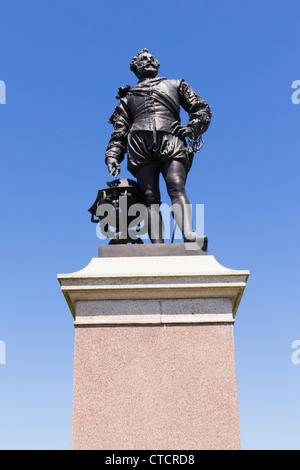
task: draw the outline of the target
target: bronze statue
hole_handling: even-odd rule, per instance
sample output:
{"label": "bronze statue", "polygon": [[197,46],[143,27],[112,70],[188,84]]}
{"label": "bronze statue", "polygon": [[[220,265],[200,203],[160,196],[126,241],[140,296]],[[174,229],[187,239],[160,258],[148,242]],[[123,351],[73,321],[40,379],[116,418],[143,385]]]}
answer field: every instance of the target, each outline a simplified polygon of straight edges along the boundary
{"label": "bronze statue", "polygon": [[[174,219],[181,231],[185,242],[196,241],[197,235],[192,228],[192,220],[191,209],[185,190],[186,178],[192,164],[194,153],[197,149],[202,135],[208,128],[212,116],[210,107],[183,79],[179,80],[168,79],[158,76],[160,63],[147,49],[143,49],[131,61],[130,68],[138,78],[138,84],[132,87],[128,86],[119,88],[117,97],[120,101],[109,120],[114,127],[106,152],[105,160],[111,175],[117,177],[120,172],[120,164],[123,160],[126,152],[128,157],[128,169],[135,178],[143,194],[148,213],[149,236],[152,243],[163,243],[163,226],[159,209],[160,204],[159,175],[162,174],[171,200]],[[186,127],[180,124],[180,106],[189,114],[189,121]],[[152,223],[155,219],[158,223]]]}

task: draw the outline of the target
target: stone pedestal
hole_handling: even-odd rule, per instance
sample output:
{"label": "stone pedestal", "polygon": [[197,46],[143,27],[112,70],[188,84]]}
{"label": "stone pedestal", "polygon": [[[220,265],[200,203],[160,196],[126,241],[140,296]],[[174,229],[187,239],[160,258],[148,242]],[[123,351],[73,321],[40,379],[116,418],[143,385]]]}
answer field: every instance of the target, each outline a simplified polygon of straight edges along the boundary
{"label": "stone pedestal", "polygon": [[235,315],[250,272],[226,269],[217,262],[214,257],[196,249],[188,251],[183,243],[166,247],[128,245],[114,250],[114,246],[102,247],[97,258],[93,258],[87,267],[75,273],[58,275],[61,287],[74,318],[75,338],[73,416],[72,449],[136,450],[239,449],[240,443],[233,332]]}

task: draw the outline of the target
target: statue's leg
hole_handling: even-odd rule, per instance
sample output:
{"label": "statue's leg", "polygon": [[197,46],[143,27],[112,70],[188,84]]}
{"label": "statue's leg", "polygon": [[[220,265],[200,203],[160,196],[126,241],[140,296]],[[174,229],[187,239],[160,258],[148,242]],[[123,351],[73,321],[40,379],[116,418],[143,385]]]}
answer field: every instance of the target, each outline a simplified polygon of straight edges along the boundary
{"label": "statue's leg", "polygon": [[184,163],[180,160],[171,160],[164,163],[161,167],[161,171],[165,180],[168,193],[171,199],[172,211],[175,221],[181,232],[185,242],[197,240],[197,235],[192,228],[192,209],[186,194],[185,187],[186,177],[187,175]]}
{"label": "statue's leg", "polygon": [[159,169],[154,165],[149,164],[136,169],[136,175],[137,181],[144,195],[147,209],[148,219],[148,231],[149,237],[152,243],[164,243],[163,234],[163,223],[160,211],[160,203],[159,178]]}

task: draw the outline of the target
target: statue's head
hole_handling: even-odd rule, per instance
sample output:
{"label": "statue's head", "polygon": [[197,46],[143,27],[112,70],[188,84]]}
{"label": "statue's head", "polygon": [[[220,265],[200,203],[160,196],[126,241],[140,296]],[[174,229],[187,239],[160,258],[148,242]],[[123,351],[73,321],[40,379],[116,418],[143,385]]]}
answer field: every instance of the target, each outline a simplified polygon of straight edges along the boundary
{"label": "statue's head", "polygon": [[130,64],[130,69],[134,72],[138,79],[153,78],[157,76],[160,64],[158,60],[150,53],[149,53],[148,49],[144,48],[133,58]]}

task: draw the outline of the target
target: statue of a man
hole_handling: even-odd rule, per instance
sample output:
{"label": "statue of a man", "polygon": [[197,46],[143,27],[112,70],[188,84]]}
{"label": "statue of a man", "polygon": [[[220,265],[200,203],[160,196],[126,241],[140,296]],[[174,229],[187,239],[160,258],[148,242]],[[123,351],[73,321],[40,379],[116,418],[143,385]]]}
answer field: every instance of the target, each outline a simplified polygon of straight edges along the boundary
{"label": "statue of a man", "polygon": [[[128,157],[128,169],[135,177],[144,195],[148,213],[149,236],[152,243],[163,243],[162,223],[158,208],[160,204],[159,176],[161,172],[166,184],[167,190],[171,200],[174,219],[182,233],[185,242],[197,241],[197,234],[193,231],[191,209],[185,190],[186,177],[191,165],[191,154],[186,142],[186,137],[195,140],[207,130],[212,114],[209,106],[183,79],[179,80],[168,79],[158,76],[159,62],[147,49],[143,49],[131,61],[130,68],[138,78],[138,84],[132,87],[128,86],[119,89],[117,96],[120,100],[109,121],[114,127],[106,152],[105,160],[111,175],[116,176],[120,173],[120,164],[123,160],[126,152]],[[189,121],[186,127],[180,124],[180,106],[189,114]],[[154,220],[158,220],[157,224],[150,223]]]}

